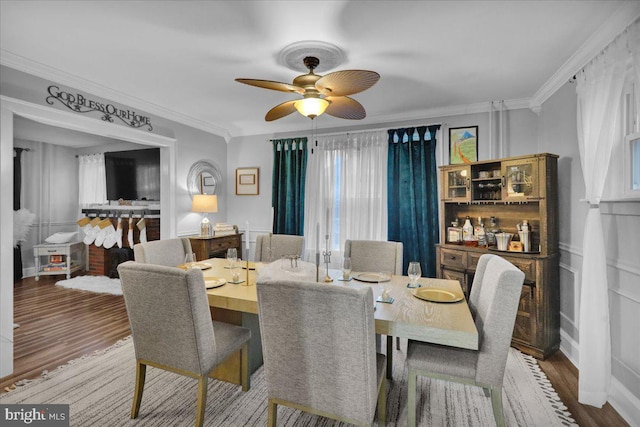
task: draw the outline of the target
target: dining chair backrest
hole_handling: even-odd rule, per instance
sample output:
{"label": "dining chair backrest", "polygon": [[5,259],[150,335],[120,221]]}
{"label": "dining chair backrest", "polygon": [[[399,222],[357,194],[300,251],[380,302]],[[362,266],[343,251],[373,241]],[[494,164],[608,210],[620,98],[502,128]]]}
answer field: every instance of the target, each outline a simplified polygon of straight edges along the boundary
{"label": "dining chair backrest", "polygon": [[202,272],[196,269],[183,270],[165,266],[128,261],[118,266],[137,359],[149,360],[160,364],[198,374],[208,373],[217,361],[216,352],[216,342]]}
{"label": "dining chair backrest", "polygon": [[171,267],[175,267],[185,262],[185,256],[192,253],[191,244],[189,238],[175,238],[170,239],[151,241],[134,245],[134,258],[136,262],[160,265]]}
{"label": "dining chair backrest", "polygon": [[401,275],[403,270],[403,246],[402,242],[384,241],[358,240],[345,240],[345,246],[344,257],[350,257],[352,271],[357,272],[376,272],[387,271],[397,275]]}
{"label": "dining chair backrest", "polygon": [[279,260],[284,256],[297,255],[303,257],[304,237],[295,235],[273,234],[261,234],[256,236],[256,245],[254,259],[257,262],[269,262]]}
{"label": "dining chair backrest", "polygon": [[269,399],[280,399],[367,425],[371,423],[376,410],[378,387],[376,360],[373,294],[369,287],[359,289],[321,284],[286,281],[265,281],[258,283],[257,290],[265,374]]}
{"label": "dining chair backrest", "polygon": [[476,382],[496,386],[502,384],[509,349],[525,276],[523,272],[502,257],[492,254],[485,254],[480,257],[470,295],[470,303],[480,341],[480,347],[476,364]]}

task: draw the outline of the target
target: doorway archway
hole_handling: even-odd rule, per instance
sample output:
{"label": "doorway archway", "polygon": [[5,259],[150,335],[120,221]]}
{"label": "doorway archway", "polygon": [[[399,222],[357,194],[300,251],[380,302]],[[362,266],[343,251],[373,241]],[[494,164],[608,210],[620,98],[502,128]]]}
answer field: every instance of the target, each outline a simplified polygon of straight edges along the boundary
{"label": "doorway archway", "polygon": [[[122,140],[139,144],[160,148],[161,176],[161,215],[161,226],[160,233],[161,239],[176,237],[175,191],[176,183],[176,139],[150,133],[103,121],[4,96],[0,96],[0,121],[3,125],[0,129],[0,188],[7,189],[13,188],[13,149],[14,133],[13,124],[15,115],[49,125]],[[0,276],[0,378],[9,375],[13,372],[13,274],[8,274],[13,268],[13,204],[11,191],[2,191],[0,197],[0,271],[4,272]]]}

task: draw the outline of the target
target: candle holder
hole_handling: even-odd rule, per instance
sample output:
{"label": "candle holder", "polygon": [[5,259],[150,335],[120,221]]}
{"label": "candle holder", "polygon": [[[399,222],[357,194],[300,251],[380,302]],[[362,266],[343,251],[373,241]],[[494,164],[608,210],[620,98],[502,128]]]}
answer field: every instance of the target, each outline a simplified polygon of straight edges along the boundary
{"label": "candle holder", "polygon": [[326,245],[326,250],[323,252],[324,262],[326,266],[326,275],[324,281],[326,283],[334,282],[333,281],[329,275],[329,265],[331,261],[330,259],[331,255],[331,251],[329,249],[329,234],[325,235]]}

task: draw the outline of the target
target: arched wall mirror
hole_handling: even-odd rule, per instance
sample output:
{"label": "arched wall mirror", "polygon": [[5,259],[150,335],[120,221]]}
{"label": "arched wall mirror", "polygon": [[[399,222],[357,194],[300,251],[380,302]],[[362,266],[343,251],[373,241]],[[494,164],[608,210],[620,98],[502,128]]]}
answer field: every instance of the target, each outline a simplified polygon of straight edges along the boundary
{"label": "arched wall mirror", "polygon": [[201,160],[194,163],[189,170],[187,178],[187,186],[191,199],[196,194],[216,194],[222,183],[222,175],[219,168],[212,162],[205,160]]}

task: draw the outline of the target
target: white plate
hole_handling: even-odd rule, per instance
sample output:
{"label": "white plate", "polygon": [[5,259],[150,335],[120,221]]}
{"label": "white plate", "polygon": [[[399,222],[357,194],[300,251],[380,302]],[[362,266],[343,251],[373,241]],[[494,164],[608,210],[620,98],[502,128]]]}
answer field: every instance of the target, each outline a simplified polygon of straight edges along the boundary
{"label": "white plate", "polygon": [[217,278],[211,277],[209,278],[205,278],[205,285],[207,289],[211,289],[219,287],[227,283],[226,279],[222,278]]}
{"label": "white plate", "polygon": [[391,277],[386,275],[382,275],[381,273],[376,273],[364,272],[362,273],[356,273],[352,275],[353,278],[359,281],[373,283],[385,282],[390,281]]}
{"label": "white plate", "polygon": [[202,270],[206,270],[212,268],[212,265],[208,263],[201,262],[197,262],[195,263],[181,264],[177,267],[185,270],[189,268],[196,268]]}
{"label": "white plate", "polygon": [[447,290],[431,288],[417,288],[412,290],[412,294],[417,298],[432,302],[445,303],[452,303],[461,301],[464,299],[463,295],[452,292]]}

